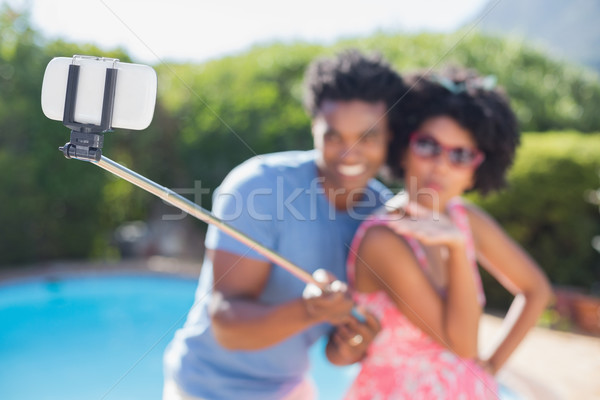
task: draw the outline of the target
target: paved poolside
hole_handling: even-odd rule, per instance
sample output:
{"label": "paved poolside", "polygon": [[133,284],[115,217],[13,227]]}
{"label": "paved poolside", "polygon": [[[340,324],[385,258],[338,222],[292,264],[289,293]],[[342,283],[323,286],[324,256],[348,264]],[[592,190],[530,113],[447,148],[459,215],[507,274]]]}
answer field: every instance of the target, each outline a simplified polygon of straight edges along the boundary
{"label": "paved poolside", "polygon": [[[573,333],[556,331],[545,328],[536,327],[528,335],[500,373],[499,378],[514,388],[527,399],[554,400],[583,400],[600,399],[600,337],[595,337]],[[501,324],[501,318],[485,314],[480,327],[481,346],[483,348],[492,341]]]}

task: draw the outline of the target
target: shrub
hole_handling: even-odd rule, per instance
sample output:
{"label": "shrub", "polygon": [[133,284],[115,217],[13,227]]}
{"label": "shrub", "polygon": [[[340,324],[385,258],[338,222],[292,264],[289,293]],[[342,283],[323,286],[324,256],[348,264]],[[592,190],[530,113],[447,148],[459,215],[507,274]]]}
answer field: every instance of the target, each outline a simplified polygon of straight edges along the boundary
{"label": "shrub", "polygon": [[[533,133],[524,135],[515,163],[509,175],[509,188],[497,194],[484,198],[472,196],[473,200],[495,217],[512,237],[525,248],[540,265],[554,284],[579,286],[588,289],[600,279],[600,254],[594,250],[591,244],[592,238],[600,232],[600,214],[597,207],[586,201],[585,193],[598,187],[598,174],[600,167],[600,138],[599,134],[585,135],[574,132],[552,132],[543,134]],[[493,283],[488,275],[484,279],[489,296],[489,304],[493,306],[505,306],[510,296]]]}

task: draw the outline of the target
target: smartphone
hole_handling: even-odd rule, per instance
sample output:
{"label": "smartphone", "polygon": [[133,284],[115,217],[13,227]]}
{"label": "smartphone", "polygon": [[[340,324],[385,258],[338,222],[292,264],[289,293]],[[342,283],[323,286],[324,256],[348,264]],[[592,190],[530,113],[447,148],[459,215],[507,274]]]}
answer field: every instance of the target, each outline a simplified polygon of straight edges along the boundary
{"label": "smartphone", "polygon": [[76,102],[74,109],[74,119],[77,123],[99,125],[101,122],[106,72],[107,68],[117,69],[114,104],[111,127],[136,130],[141,130],[147,128],[151,122],[154,112],[157,88],[157,76],[153,68],[145,65],[119,62],[118,60],[88,56],[74,56],[73,58],[63,57],[53,58],[46,67],[43,80],[41,96],[42,110],[47,117],[53,120],[63,120],[69,68],[72,63],[80,66]]}

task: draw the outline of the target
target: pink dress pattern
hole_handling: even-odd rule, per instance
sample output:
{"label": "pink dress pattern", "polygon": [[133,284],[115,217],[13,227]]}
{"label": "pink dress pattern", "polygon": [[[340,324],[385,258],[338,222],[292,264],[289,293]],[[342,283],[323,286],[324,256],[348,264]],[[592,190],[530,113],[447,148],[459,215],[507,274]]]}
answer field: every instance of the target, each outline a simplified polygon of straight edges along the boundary
{"label": "pink dress pattern", "polygon": [[[346,395],[345,400],[421,400],[450,399],[454,400],[479,399],[498,399],[498,388],[494,378],[477,365],[474,360],[461,358],[442,346],[422,331],[400,312],[391,298],[383,291],[369,293],[354,292],[354,301],[377,316],[382,326],[381,331],[370,346],[366,357],[362,362],[361,371]],[[453,222],[467,237],[468,258],[473,265],[473,269],[479,289],[479,301],[483,304],[485,300],[477,267],[475,249],[466,211],[460,197],[452,200],[448,206],[448,212]],[[361,240],[370,226],[386,224],[386,215],[372,216],[360,226],[353,240],[348,260],[348,283],[353,286],[356,256]],[[405,237],[415,254],[422,268],[427,269],[428,265],[424,250],[416,239]]]}

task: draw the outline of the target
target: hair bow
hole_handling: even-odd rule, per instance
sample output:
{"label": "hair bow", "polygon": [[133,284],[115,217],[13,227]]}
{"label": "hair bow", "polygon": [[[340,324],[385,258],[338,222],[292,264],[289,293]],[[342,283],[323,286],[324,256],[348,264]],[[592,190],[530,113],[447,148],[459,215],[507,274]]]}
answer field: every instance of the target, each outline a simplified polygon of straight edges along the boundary
{"label": "hair bow", "polygon": [[437,75],[433,76],[432,80],[438,83],[452,93],[457,94],[465,92],[469,89],[493,90],[497,84],[497,77],[494,75],[490,75],[483,77],[478,77],[473,79],[469,79],[464,81],[456,82],[446,77]]}

